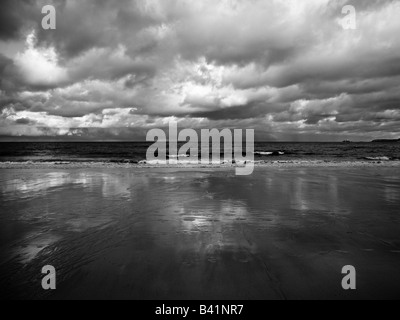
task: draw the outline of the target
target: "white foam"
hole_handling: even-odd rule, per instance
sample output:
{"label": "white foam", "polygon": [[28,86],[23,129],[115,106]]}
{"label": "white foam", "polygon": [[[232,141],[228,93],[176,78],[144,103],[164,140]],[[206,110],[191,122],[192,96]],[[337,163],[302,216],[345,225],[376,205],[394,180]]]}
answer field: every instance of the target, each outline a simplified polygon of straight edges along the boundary
{"label": "white foam", "polygon": [[[253,154],[258,155],[265,155],[269,156],[274,154],[275,153],[277,152],[263,152],[257,151]],[[286,153],[282,152],[278,152],[280,156],[281,155],[283,155]]]}
{"label": "white foam", "polygon": [[181,154],[179,155],[170,155],[169,158],[186,158],[190,157],[189,155],[185,154]]}
{"label": "white foam", "polygon": [[384,157],[368,157],[364,158],[367,160],[374,161],[390,161],[390,158],[386,156],[382,156]]}

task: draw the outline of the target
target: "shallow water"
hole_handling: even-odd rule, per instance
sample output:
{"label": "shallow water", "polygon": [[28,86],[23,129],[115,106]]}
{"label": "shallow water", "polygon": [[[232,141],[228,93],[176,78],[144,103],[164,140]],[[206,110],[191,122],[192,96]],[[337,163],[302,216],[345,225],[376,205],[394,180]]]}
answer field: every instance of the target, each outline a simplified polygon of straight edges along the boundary
{"label": "shallow water", "polygon": [[[252,176],[237,177],[232,169],[120,169],[21,170],[0,170],[0,279],[1,297],[47,299],[118,299],[353,299],[400,298],[400,175],[391,168],[351,168],[257,168]],[[41,267],[52,264],[57,270],[57,290],[50,292],[41,289]],[[343,291],[341,269],[346,265],[354,265],[357,271],[357,291]]]}

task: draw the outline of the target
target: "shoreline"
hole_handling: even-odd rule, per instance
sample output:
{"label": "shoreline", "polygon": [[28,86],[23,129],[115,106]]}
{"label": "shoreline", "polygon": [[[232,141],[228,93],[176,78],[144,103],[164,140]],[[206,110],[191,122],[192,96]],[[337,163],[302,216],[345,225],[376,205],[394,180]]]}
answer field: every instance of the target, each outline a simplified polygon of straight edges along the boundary
{"label": "shoreline", "polygon": [[[229,169],[245,166],[241,164],[208,164],[210,165],[197,164],[141,164],[126,162],[127,163],[113,162],[72,162],[66,161],[44,162],[36,162],[28,161],[26,162],[0,162],[0,169],[80,169],[91,168],[108,169],[117,168],[140,169],[190,169]],[[323,167],[340,168],[357,167],[362,168],[367,167],[376,168],[380,167],[385,168],[400,168],[400,160],[388,161],[346,160],[341,161],[329,160],[285,160],[283,161],[254,161],[254,168],[284,168]]]}

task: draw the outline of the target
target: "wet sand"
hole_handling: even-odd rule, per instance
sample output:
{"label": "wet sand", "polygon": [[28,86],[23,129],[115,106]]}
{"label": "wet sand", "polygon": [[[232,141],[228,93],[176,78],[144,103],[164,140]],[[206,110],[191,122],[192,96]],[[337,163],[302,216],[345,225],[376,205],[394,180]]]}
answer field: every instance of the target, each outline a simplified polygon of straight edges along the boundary
{"label": "wet sand", "polygon": [[[236,176],[232,168],[150,168],[126,165],[96,165],[81,167],[69,164],[31,165],[2,164],[0,171],[0,298],[45,299],[352,299],[400,299],[400,173],[397,163],[367,163],[355,165],[331,164],[322,163],[307,165],[277,163],[258,166],[252,176]],[[57,270],[57,290],[49,292],[41,289],[41,267],[52,264]],[[341,268],[351,264],[357,269],[357,291],[343,291]]]}

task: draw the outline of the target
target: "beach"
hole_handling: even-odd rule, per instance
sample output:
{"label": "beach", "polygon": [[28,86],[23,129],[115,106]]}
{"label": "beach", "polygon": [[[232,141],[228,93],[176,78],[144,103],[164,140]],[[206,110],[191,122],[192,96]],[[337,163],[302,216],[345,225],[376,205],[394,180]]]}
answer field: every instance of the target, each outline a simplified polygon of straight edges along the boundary
{"label": "beach", "polygon": [[[71,164],[27,164],[0,164],[1,242],[0,286],[2,298],[43,299],[226,299],[386,299],[400,297],[400,218],[398,211],[400,200],[400,175],[397,162],[371,164],[367,162],[349,165],[307,162],[302,165],[271,163],[256,166],[253,175],[239,177],[231,167],[209,168],[152,168],[129,165],[101,164],[81,167]],[[45,292],[41,286],[41,268],[46,265],[53,265],[57,272],[57,290]],[[357,291],[342,290],[342,267],[353,264],[357,271]]]}

